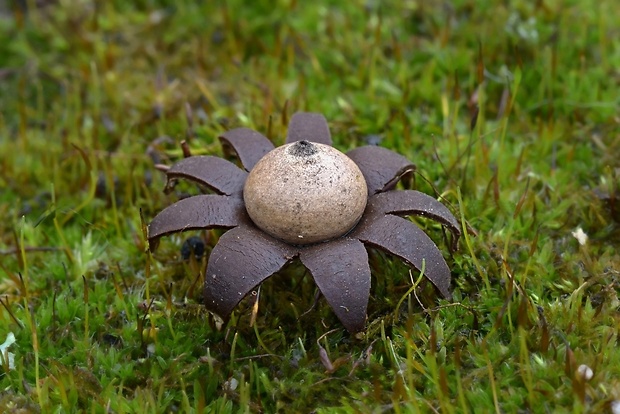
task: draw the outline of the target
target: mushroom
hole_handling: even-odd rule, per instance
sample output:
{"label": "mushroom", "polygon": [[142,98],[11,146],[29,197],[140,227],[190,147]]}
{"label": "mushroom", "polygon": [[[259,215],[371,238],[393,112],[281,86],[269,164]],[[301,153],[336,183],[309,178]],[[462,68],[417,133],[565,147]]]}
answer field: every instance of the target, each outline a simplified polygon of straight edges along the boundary
{"label": "mushroom", "polygon": [[296,113],[290,120],[286,145],[277,148],[260,133],[244,128],[228,131],[219,138],[235,151],[244,169],[239,168],[229,161],[210,156],[191,156],[180,161],[166,171],[169,180],[185,178],[209,187],[217,193],[198,195],[181,200],[161,211],[148,226],[148,236],[151,248],[155,248],[159,237],[184,230],[218,228],[228,229],[211,252],[205,276],[205,304],[210,311],[226,320],[242,298],[291,261],[297,259],[307,268],[328,303],[347,330],[355,334],[364,328],[371,284],[371,275],[366,247],[378,248],[398,257],[415,269],[424,269],[424,274],[445,298],[450,298],[450,270],[437,246],[418,226],[402,216],[419,215],[438,221],[452,233],[452,250],[456,249],[461,232],[458,221],[444,205],[432,197],[414,190],[393,190],[400,177],[416,169],[413,164],[397,153],[375,146],[364,146],[344,154],[333,148],[330,132],[324,116],[314,113]]}

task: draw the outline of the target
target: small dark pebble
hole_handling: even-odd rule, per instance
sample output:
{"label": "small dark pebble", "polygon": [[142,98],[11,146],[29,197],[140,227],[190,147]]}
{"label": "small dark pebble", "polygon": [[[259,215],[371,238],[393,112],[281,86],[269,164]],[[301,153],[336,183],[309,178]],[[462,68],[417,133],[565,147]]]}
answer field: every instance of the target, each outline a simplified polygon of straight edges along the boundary
{"label": "small dark pebble", "polygon": [[122,347],[123,342],[121,337],[112,334],[106,333],[102,335],[102,341],[108,345],[115,347]]}
{"label": "small dark pebble", "polygon": [[196,236],[192,236],[185,240],[181,248],[181,253],[183,260],[189,260],[191,254],[193,253],[198,260],[204,255],[205,251],[205,244],[201,237]]}
{"label": "small dark pebble", "polygon": [[153,176],[151,170],[147,170],[144,174],[144,183],[147,188],[150,188],[153,180]]}
{"label": "small dark pebble", "polygon": [[35,211],[41,211],[46,209],[51,201],[51,193],[46,191],[38,194],[30,201],[24,203],[19,211],[18,216],[27,215]]}
{"label": "small dark pebble", "polygon": [[[108,198],[109,194],[108,184],[106,176],[103,171],[99,171],[95,189],[95,195],[97,198],[104,199]],[[119,188],[120,182],[118,177],[114,175],[113,179],[113,183],[115,191]],[[118,203],[118,198],[117,201]]]}
{"label": "small dark pebble", "polygon": [[371,135],[367,135],[363,138],[367,145],[371,145],[376,146],[380,145],[381,142],[383,138],[381,135],[375,134],[369,134]]}

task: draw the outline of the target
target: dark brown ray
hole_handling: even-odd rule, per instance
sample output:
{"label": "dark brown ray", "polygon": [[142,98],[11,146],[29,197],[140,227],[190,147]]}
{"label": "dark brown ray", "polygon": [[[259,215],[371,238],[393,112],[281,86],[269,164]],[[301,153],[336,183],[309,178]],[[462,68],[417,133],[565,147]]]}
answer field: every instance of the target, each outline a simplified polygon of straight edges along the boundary
{"label": "dark brown ray", "polygon": [[456,251],[458,244],[458,240],[461,235],[461,229],[457,220],[447,207],[429,195],[413,190],[406,190],[402,191],[391,191],[377,194],[369,199],[366,214],[376,215],[393,214],[402,216],[407,215],[417,215],[430,218],[440,223],[448,228],[452,234],[452,250]]}
{"label": "dark brown ray", "polygon": [[347,330],[353,333],[361,331],[364,327],[371,283],[371,276],[367,252],[364,246],[359,240],[344,237],[339,239],[302,249],[300,253],[300,260],[310,272],[323,295]]}
{"label": "dark brown ray", "polygon": [[240,169],[234,164],[224,159],[211,156],[193,156],[181,160],[170,167],[166,172],[169,182],[175,179],[182,178],[190,180],[206,186],[220,193],[229,195],[242,193],[245,180],[248,173]]}
{"label": "dark brown ray", "polygon": [[233,197],[221,195],[197,195],[179,201],[161,211],[152,221],[149,225],[148,232],[149,241],[153,242],[160,237],[168,234],[187,230],[217,228],[231,228],[249,220],[241,197]]}
{"label": "dark brown ray", "polygon": [[234,308],[251,290],[280,269],[296,255],[296,249],[267,235],[252,225],[241,225],[224,234],[212,251],[209,260],[205,280],[205,304],[208,309],[226,320]]}
{"label": "dark brown ray", "polygon": [[450,299],[451,295],[449,290],[451,277],[450,271],[440,251],[431,239],[418,227],[413,223],[401,217],[388,215],[375,220],[363,220],[350,236],[358,238],[363,242],[383,250],[400,258],[417,269],[421,271],[423,259],[425,263],[425,275],[439,290],[445,298]]}
{"label": "dark brown ray", "polygon": [[274,146],[268,138],[256,131],[246,128],[238,128],[226,132],[219,136],[219,139],[225,144],[231,147],[236,153],[241,163],[246,170],[250,171],[254,166],[265,154],[274,149]]}
{"label": "dark brown ray", "polygon": [[290,143],[303,140],[320,143],[332,146],[332,141],[330,131],[325,117],[321,113],[297,112],[292,116],[288,126],[288,133],[286,143]]}
{"label": "dark brown ray", "polygon": [[369,195],[373,195],[379,192],[388,190],[396,184],[401,177],[407,173],[415,170],[415,165],[411,163],[408,159],[399,154],[384,148],[375,146],[365,146],[350,150],[347,154],[359,167],[366,180]]}

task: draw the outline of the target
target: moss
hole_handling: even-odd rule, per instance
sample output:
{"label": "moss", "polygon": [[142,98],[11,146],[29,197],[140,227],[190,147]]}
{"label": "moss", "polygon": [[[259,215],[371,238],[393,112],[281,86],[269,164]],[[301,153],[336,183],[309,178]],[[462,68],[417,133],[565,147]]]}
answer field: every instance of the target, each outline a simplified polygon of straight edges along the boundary
{"label": "moss", "polygon": [[[614,1],[534,2],[303,2],[288,1],[247,3],[235,0],[226,2],[156,1],[72,2],[71,7],[51,2],[14,2],[0,10],[0,137],[0,336],[14,332],[15,369],[0,374],[1,411],[230,412],[381,412],[604,412],[620,399],[618,207],[618,99],[620,52],[614,24],[620,17]],[[442,301],[424,284],[407,294],[419,277],[391,257],[370,251],[373,280],[367,332],[360,340],[348,335],[321,298],[315,305],[315,285],[303,269],[291,265],[243,302],[222,331],[201,306],[201,280],[217,231],[162,239],[156,255],[148,255],[142,223],[174,200],[198,189],[183,185],[164,195],[165,180],[153,163],[169,164],[182,156],[181,141],[185,140],[192,153],[222,155],[215,137],[226,129],[241,126],[257,129],[281,145],[290,114],[303,110],[325,113],[337,148],[344,151],[381,136],[380,144],[403,154],[417,164],[414,185],[424,192],[438,194],[462,216],[470,235],[451,257],[439,225],[418,221],[444,250],[453,271],[453,302]],[[205,240],[205,255],[182,260],[182,241],[193,235]],[[582,363],[593,369],[590,381],[576,375]],[[571,234],[580,228],[589,237],[583,245]]]}

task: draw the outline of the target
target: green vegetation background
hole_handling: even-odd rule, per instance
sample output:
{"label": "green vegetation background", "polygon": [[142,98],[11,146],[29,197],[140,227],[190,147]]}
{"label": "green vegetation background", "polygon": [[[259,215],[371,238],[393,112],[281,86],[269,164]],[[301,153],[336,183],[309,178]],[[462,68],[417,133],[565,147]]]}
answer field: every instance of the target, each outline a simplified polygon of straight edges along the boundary
{"label": "green vegetation background", "polygon": [[[0,340],[13,332],[17,342],[5,350],[0,379],[1,412],[497,412],[620,412],[619,281],[620,7],[614,0],[456,1],[162,1],[14,0],[0,2]],[[464,217],[471,232],[451,257],[439,226],[418,221],[442,248],[453,271],[454,303],[444,302],[423,286],[408,294],[418,276],[392,258],[371,250],[373,281],[367,332],[359,339],[346,333],[323,301],[311,310],[316,289],[309,275],[295,264],[262,286],[255,325],[251,325],[252,297],[240,304],[229,326],[219,332],[200,304],[201,276],[207,257],[181,260],[180,247],[187,234],[166,238],[153,256],[146,253],[140,211],[146,222],[183,192],[197,192],[188,184],[169,196],[162,193],[164,178],[153,163],[170,164],[181,157],[180,141],[187,138],[193,153],[222,155],[216,134],[232,127],[247,126],[267,134],[278,144],[283,141],[286,115],[300,109],[325,113],[337,147],[343,151],[373,141],[404,154],[418,165],[415,187],[430,194],[441,194],[455,214]],[[14,366],[9,368],[7,351],[14,354]],[[208,235],[211,248],[219,233]],[[588,238],[579,244],[580,229]]]}

